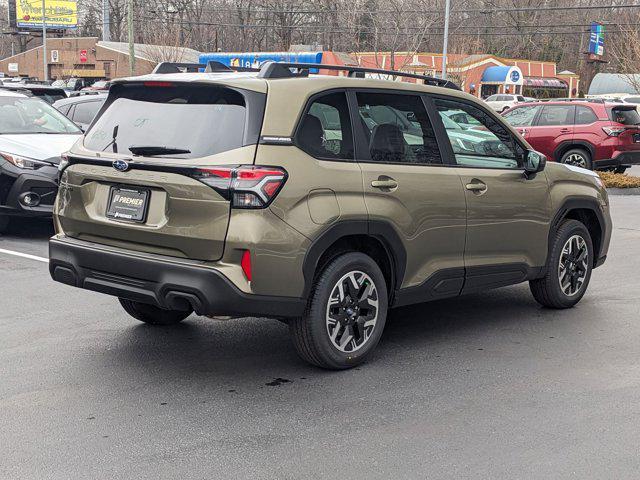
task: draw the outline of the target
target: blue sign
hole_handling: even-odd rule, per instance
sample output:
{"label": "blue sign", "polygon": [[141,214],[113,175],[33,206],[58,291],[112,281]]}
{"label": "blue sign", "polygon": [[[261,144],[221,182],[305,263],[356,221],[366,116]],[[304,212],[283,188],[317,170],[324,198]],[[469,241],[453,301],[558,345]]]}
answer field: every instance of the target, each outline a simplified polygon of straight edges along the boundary
{"label": "blue sign", "polygon": [[520,73],[516,70],[512,70],[510,76],[510,78],[513,83],[517,83],[520,79]]}
{"label": "blue sign", "polygon": [[604,54],[604,26],[598,23],[594,22],[591,25],[591,27],[588,52],[591,54],[601,56]]}
{"label": "blue sign", "polygon": [[[199,63],[206,65],[209,61],[216,61],[228,66],[259,68],[262,63],[269,60],[279,62],[302,63],[322,63],[322,52],[237,52],[233,53],[221,52],[204,53],[199,56]],[[310,69],[310,73],[317,73],[317,69]]]}

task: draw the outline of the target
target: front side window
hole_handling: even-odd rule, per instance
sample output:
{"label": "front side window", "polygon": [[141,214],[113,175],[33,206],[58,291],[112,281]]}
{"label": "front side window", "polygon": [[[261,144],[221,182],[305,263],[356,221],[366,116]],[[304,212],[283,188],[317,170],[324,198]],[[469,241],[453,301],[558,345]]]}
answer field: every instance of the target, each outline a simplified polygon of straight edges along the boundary
{"label": "front side window", "polygon": [[519,127],[530,126],[532,125],[536,115],[540,111],[541,107],[538,105],[530,106],[518,107],[504,114],[503,113],[503,118],[509,122],[512,126]]}
{"label": "front side window", "polygon": [[[518,146],[510,132],[491,115],[479,108],[471,104],[453,99],[446,99],[435,98],[434,103],[445,127],[454,155],[457,164],[461,166],[489,168],[518,168],[522,149]],[[450,128],[448,114],[452,111],[463,110],[481,125],[475,128],[466,130]]]}
{"label": "front side window", "polygon": [[352,130],[346,96],[345,92],[333,92],[316,98],[311,104],[303,118],[296,135],[296,143],[303,151],[316,158],[334,160],[353,160],[354,154]]}
{"label": "front side window", "polygon": [[413,95],[361,92],[357,94],[358,109],[368,143],[370,158],[373,162],[388,163],[431,164],[443,164],[433,129],[428,117],[426,109],[422,100],[419,96]]}
{"label": "front side window", "polygon": [[77,134],[81,133],[80,129],[70,120],[52,106],[40,99],[33,97],[0,97],[0,134],[36,134],[40,133],[53,134]]}
{"label": "front side window", "polygon": [[575,105],[545,105],[542,110],[537,125],[541,126],[573,125],[574,121]]}

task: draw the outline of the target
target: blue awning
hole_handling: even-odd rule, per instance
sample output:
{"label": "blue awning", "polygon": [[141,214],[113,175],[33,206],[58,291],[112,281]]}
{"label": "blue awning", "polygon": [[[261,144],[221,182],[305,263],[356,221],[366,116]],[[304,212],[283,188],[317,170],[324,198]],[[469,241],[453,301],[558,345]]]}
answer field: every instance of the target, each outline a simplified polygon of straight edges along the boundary
{"label": "blue awning", "polygon": [[481,80],[484,83],[504,83],[511,68],[510,66],[491,66],[486,69],[483,73]]}

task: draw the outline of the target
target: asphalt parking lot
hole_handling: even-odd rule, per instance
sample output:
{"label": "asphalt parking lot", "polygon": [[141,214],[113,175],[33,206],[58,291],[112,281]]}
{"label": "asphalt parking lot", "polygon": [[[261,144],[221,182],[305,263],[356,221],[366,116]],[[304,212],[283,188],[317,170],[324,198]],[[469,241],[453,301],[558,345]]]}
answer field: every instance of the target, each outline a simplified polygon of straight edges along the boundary
{"label": "asphalt parking lot", "polygon": [[[575,309],[560,312],[539,308],[524,285],[400,310],[394,314],[372,359],[363,366],[347,372],[328,372],[310,367],[296,356],[283,323],[258,318],[219,322],[193,316],[175,328],[151,328],[128,317],[113,298],[66,287],[49,279],[46,262],[0,253],[1,292],[0,327],[0,479],[173,478],[268,478],[287,479],[328,478],[580,478],[637,478],[640,465],[640,402],[640,295],[640,197],[612,197],[614,233],[607,263],[595,272],[587,295]],[[46,257],[49,224],[17,222],[0,241],[0,248]]]}

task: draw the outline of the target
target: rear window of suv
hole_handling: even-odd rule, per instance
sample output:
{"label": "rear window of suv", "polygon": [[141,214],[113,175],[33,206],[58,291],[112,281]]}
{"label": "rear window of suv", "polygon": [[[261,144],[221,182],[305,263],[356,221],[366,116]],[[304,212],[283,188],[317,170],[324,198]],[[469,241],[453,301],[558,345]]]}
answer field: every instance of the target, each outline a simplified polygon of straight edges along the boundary
{"label": "rear window of suv", "polygon": [[620,124],[629,125],[640,125],[640,116],[635,108],[624,108],[614,107],[609,110],[610,118],[613,121]]}
{"label": "rear window of suv", "polygon": [[[246,138],[247,121],[247,108],[245,95],[234,89],[212,85],[167,85],[163,82],[146,82],[142,84],[126,84],[113,87],[115,98],[86,134],[84,146],[90,150],[116,152],[130,154],[130,147],[163,147],[189,151],[184,153],[165,154],[175,158],[196,158],[217,154],[257,142],[258,131],[254,138]],[[262,116],[262,109],[254,114]],[[265,96],[246,92],[254,95]]]}

